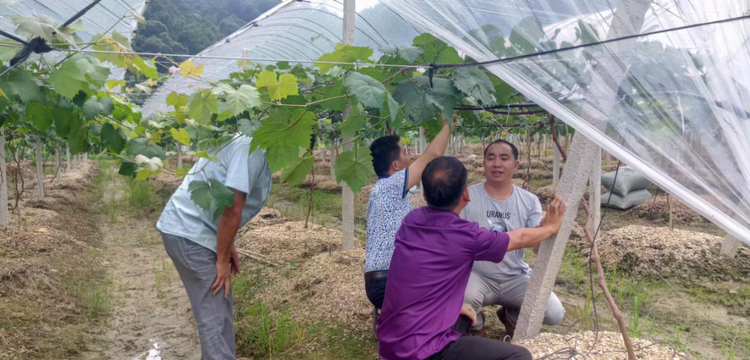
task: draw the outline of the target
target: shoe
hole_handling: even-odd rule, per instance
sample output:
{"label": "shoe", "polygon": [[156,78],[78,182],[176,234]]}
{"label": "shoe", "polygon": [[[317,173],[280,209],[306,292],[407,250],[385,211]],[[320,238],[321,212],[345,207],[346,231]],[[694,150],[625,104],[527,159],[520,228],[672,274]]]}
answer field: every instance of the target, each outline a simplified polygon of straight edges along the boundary
{"label": "shoe", "polygon": [[510,322],[507,318],[507,311],[505,307],[500,307],[497,311],[496,313],[501,323],[505,326],[505,330],[506,334],[512,338],[514,336],[515,328],[516,323],[510,323]]}

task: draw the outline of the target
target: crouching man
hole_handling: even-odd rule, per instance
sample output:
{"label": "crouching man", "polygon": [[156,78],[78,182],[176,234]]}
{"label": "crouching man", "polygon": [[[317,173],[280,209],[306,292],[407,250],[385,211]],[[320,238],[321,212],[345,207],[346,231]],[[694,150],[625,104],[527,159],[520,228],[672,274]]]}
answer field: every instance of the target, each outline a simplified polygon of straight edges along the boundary
{"label": "crouching man", "polygon": [[[461,211],[460,218],[477,223],[481,227],[502,232],[506,232],[521,228],[533,228],[539,226],[542,219],[542,207],[537,196],[513,184],[512,177],[519,168],[518,151],[513,144],[504,140],[497,140],[488,145],[485,150],[483,163],[485,176],[485,182],[471,185],[468,189],[472,202]],[[475,261],[467,287],[464,302],[472,305],[477,315],[477,320],[472,330],[479,331],[483,328],[484,317],[481,311],[482,306],[501,305],[496,314],[505,327],[506,334],[513,337],[517,320],[531,274],[531,269],[525,261],[523,248],[508,252],[502,262],[497,263],[485,261]],[[556,295],[551,292],[543,322],[548,325],[555,325],[561,322],[565,313],[564,307]],[[538,252],[538,245],[534,249],[534,253]]]}
{"label": "crouching man", "polygon": [[458,215],[470,200],[467,184],[467,171],[461,162],[451,157],[441,157],[429,163],[423,172],[422,181],[427,207],[414,210],[405,217],[395,237],[396,244],[391,263],[383,308],[377,326],[380,356],[385,359],[470,359],[474,360],[531,359],[531,355],[525,348],[496,340],[463,335],[452,329],[462,310],[463,299],[473,262],[477,260],[500,262],[508,251],[535,246],[559,230],[565,209],[560,197],[555,197],[539,227],[531,229],[523,228],[508,232],[497,232],[480,227],[475,223],[461,219]]}

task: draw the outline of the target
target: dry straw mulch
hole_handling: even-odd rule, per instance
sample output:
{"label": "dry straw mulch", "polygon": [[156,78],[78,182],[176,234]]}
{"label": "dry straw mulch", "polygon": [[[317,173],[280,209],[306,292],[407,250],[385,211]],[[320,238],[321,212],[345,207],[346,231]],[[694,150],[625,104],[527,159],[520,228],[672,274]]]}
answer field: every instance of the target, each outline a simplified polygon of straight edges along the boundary
{"label": "dry straw mulch", "polygon": [[638,274],[662,276],[673,276],[688,279],[697,277],[721,280],[733,276],[743,279],[750,275],[750,252],[746,247],[742,247],[735,259],[730,259],[720,254],[720,247],[724,238],[702,232],[647,226],[631,225],[625,227],[609,231],[599,240],[599,247],[603,264],[608,267],[616,267],[622,270]]}
{"label": "dry straw mulch", "polygon": [[[517,344],[525,347],[531,351],[536,360],[548,359],[567,359],[610,360],[627,360],[628,358],[621,334],[613,332],[599,332],[597,337],[595,333],[591,331],[569,334],[542,333],[532,339],[518,342]],[[669,360],[688,359],[686,355],[667,344],[638,339],[632,339],[635,354],[638,359],[660,360]]]}
{"label": "dry straw mulch", "polygon": [[238,249],[251,251],[280,266],[266,267],[267,280],[272,284],[259,293],[258,300],[279,308],[289,307],[293,317],[301,321],[313,321],[356,329],[367,330],[371,308],[365,294],[363,278],[364,250],[358,249],[344,251],[338,250],[341,239],[341,232],[337,229],[308,224],[308,228],[304,229],[304,222],[291,221],[278,211],[271,209],[264,209],[250,224],[237,240]]}

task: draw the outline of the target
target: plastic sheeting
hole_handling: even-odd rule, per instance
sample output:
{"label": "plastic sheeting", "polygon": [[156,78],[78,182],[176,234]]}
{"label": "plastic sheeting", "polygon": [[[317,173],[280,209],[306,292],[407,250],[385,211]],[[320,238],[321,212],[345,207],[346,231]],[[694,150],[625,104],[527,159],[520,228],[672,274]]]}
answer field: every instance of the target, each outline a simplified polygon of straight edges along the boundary
{"label": "plastic sheeting", "polygon": [[[137,23],[134,14],[141,15],[144,11],[147,4],[147,0],[103,0],[90,10],[80,19],[83,23],[85,28],[83,32],[78,32],[85,40],[96,34],[114,31],[130,37],[137,27]],[[37,18],[41,16],[47,16],[58,24],[62,24],[88,5],[94,1],[91,0],[0,0],[0,30],[14,34],[17,27],[10,16],[20,16],[32,18]],[[1,35],[0,41],[7,41]]]}
{"label": "plastic sheeting", "polygon": [[[528,97],[675,196],[750,246],[750,168],[750,121],[750,50],[750,20],[739,20],[554,53],[529,57],[486,67]],[[620,0],[379,0],[357,0],[356,45],[379,48],[385,45],[405,45],[422,32],[433,33],[478,62],[529,54],[603,40],[743,16],[750,10],[750,0]],[[341,42],[342,3],[337,0],[329,1],[287,1],[205,51],[200,55],[312,60],[333,49],[335,43]],[[171,91],[186,92],[196,85],[194,80],[173,77],[143,106],[146,114],[167,110],[164,99]],[[204,77],[217,81],[239,68],[234,61],[195,58],[195,63],[207,65]]]}
{"label": "plastic sheeting", "polygon": [[[744,19],[549,54],[530,57],[488,66],[489,70],[602,147],[744,242],[750,245],[750,99],[750,20]],[[504,1],[382,0],[422,31],[429,31],[478,61],[495,60],[614,38],[745,16],[750,9],[749,1],[712,0],[628,1],[593,0],[508,0]]]}
{"label": "plastic sheeting", "polygon": [[[325,53],[332,52],[336,43],[342,43],[343,21],[343,2],[339,0],[312,0],[310,1],[286,1],[216,44],[201,52],[198,57],[191,59],[198,65],[206,65],[203,77],[213,80],[226,79],[229,74],[240,69],[236,61],[222,59],[200,58],[200,56],[247,58],[306,60],[315,60]],[[410,45],[413,38],[421,33],[397,13],[375,0],[357,0],[356,5],[357,16],[355,22],[356,31],[354,45],[369,47],[377,50],[388,45]],[[173,91],[187,92],[199,84],[196,80],[175,76],[165,83],[144,105],[143,110],[146,115],[161,111],[168,111],[165,101],[168,94]]]}
{"label": "plastic sheeting", "polygon": [[[88,41],[95,34],[111,34],[115,31],[131,39],[138,26],[137,16],[142,16],[148,4],[148,0],[103,0],[78,19],[83,23],[84,29],[76,32],[84,41]],[[58,24],[62,24],[94,1],[91,0],[0,0],[0,30],[15,35],[17,26],[13,21],[12,16],[21,16],[35,19],[43,16],[48,17]],[[110,77],[121,78],[125,75],[125,69],[113,68]],[[14,42],[0,35],[0,41],[14,43]],[[53,53],[46,56],[60,56],[60,53]]]}

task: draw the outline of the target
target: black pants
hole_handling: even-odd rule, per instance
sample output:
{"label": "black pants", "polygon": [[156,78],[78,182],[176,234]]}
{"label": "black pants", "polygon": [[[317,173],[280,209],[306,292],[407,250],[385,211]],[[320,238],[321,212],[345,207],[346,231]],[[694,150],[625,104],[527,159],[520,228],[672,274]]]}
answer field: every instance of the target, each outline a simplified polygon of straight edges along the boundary
{"label": "black pants", "polygon": [[[385,296],[385,292],[387,279],[387,271],[383,272],[373,272],[365,274],[365,286],[366,294],[369,300],[373,305],[379,309],[382,309],[383,304]],[[372,276],[377,275],[379,276]]]}
{"label": "black pants", "polygon": [[429,357],[428,360],[460,360],[464,359],[469,360],[533,360],[532,355],[526,348],[497,340],[490,339],[472,336],[463,336],[454,342],[449,344],[439,352]]}

